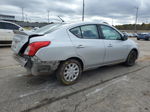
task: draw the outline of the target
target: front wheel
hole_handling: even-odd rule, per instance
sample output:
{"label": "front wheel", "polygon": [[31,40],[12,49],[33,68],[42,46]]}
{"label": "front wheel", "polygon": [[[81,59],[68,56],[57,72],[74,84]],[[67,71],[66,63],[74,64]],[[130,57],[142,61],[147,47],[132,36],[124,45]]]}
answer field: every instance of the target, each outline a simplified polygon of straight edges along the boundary
{"label": "front wheel", "polygon": [[129,54],[125,63],[125,65],[129,66],[133,66],[134,65],[137,58],[137,54],[138,56],[137,51],[133,50],[129,53]]}
{"label": "front wheel", "polygon": [[74,82],[78,82],[77,81],[81,75],[82,71],[82,67],[80,63],[76,60],[72,59],[68,60],[64,62],[63,62],[60,64],[58,69],[56,73],[57,74],[57,78],[62,84],[66,85],[70,85],[76,83]]}

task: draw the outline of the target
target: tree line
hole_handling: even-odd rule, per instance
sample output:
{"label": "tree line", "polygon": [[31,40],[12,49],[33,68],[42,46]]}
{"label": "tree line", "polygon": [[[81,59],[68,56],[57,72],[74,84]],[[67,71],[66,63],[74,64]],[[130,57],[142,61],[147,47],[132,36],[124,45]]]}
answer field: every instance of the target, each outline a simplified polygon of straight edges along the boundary
{"label": "tree line", "polygon": [[[116,25],[115,27],[119,29],[120,30],[134,30],[135,28],[135,24],[126,24],[122,25]],[[138,29],[136,30],[150,30],[150,24],[147,24],[143,23],[141,24],[137,24],[136,28]]]}

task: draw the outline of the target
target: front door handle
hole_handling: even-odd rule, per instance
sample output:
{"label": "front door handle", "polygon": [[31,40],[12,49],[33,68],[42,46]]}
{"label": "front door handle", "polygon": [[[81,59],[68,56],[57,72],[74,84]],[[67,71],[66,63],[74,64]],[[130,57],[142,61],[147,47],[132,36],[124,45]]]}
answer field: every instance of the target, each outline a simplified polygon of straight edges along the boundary
{"label": "front door handle", "polygon": [[84,46],[82,45],[78,45],[77,48],[84,48]]}

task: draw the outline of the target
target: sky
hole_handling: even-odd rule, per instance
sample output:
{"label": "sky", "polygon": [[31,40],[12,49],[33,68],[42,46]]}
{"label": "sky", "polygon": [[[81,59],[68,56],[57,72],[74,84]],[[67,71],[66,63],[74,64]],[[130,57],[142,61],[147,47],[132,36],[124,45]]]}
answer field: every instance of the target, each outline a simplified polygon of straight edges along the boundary
{"label": "sky", "polygon": [[[23,8],[24,15],[24,19],[25,21],[36,22],[34,21],[41,22],[47,22],[48,20],[48,11],[49,13],[49,18],[50,22],[57,22],[61,20],[56,16],[60,16],[64,20],[67,22],[74,22],[81,21],[82,19],[82,4],[83,0],[0,0],[0,14],[14,15],[15,16],[17,20],[22,20],[22,10]],[[150,13],[149,15],[150,9],[150,4],[149,0],[85,0],[85,21],[95,21],[106,22],[110,24],[116,25],[121,24],[134,24],[135,22],[135,17],[137,9],[137,7],[139,8],[138,19],[138,23],[149,23]]]}

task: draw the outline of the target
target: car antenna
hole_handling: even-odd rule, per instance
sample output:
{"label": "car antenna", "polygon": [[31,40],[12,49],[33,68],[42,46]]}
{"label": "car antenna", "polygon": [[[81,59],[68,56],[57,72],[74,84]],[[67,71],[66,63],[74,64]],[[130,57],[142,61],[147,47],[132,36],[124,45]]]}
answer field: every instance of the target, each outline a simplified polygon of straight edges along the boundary
{"label": "car antenna", "polygon": [[66,22],[59,16],[58,17],[62,22]]}
{"label": "car antenna", "polygon": [[107,22],[103,22],[105,24],[109,24]]}

